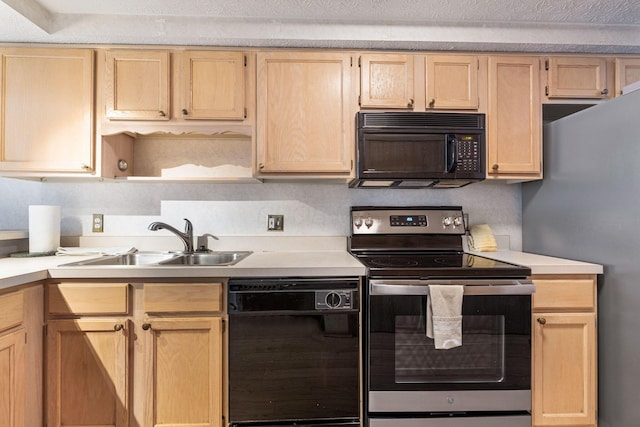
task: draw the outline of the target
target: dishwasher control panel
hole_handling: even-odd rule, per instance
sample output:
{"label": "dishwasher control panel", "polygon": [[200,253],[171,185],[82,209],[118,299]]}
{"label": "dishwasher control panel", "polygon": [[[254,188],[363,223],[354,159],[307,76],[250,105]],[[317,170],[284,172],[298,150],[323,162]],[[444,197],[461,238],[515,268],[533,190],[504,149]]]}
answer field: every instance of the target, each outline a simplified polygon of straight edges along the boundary
{"label": "dishwasher control panel", "polygon": [[346,309],[353,309],[353,298],[351,290],[323,290],[321,291],[315,291],[315,307],[317,310]]}

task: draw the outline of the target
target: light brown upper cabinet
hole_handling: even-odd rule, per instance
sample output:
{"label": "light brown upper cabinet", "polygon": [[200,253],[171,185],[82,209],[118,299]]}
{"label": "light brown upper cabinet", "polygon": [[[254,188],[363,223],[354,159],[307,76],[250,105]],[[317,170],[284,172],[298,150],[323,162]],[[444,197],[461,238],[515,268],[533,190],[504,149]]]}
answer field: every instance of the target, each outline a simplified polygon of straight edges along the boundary
{"label": "light brown upper cabinet", "polygon": [[477,56],[453,55],[414,55],[392,54],[363,54],[360,58],[361,77],[360,108],[392,108],[422,111],[426,110],[449,109],[477,110],[479,106],[478,89],[478,72],[479,64]]}
{"label": "light brown upper cabinet", "polygon": [[89,49],[39,48],[0,48],[0,74],[0,172],[53,173],[85,173],[94,171],[94,79],[94,51]]}
{"label": "light brown upper cabinet", "polygon": [[610,91],[607,85],[607,63],[606,58],[598,57],[556,57],[552,56],[545,59],[545,68],[547,72],[547,84],[545,88],[545,94],[550,99],[556,98],[593,99],[605,99],[610,97]]}
{"label": "light brown upper cabinet", "polygon": [[260,174],[278,173],[329,174],[344,176],[351,172],[354,152],[354,130],[355,104],[351,86],[352,78],[352,54],[340,52],[259,52],[257,58],[257,138],[258,170]]}
{"label": "light brown upper cabinet", "polygon": [[110,50],[106,52],[104,97],[105,101],[105,116],[112,120],[170,120],[170,55],[168,51],[139,50]]}
{"label": "light brown upper cabinet", "polygon": [[542,123],[539,84],[540,63],[537,57],[504,56],[488,57],[488,115],[487,140],[488,176],[495,178],[522,179],[535,179],[541,177]]}
{"label": "light brown upper cabinet", "polygon": [[183,53],[182,68],[182,104],[180,113],[184,119],[222,119],[241,120],[245,118],[245,80],[244,76],[245,56],[242,52],[214,51],[187,51]]}
{"label": "light brown upper cabinet", "polygon": [[365,108],[413,108],[415,99],[414,92],[414,55],[388,54],[364,54],[360,56],[361,80],[360,107]]}
{"label": "light brown upper cabinet", "polygon": [[629,84],[640,81],[640,58],[617,58],[615,61],[615,92],[614,96],[622,95],[622,89]]}
{"label": "light brown upper cabinet", "polygon": [[426,55],[426,97],[427,109],[468,109],[475,110],[479,108],[478,87],[478,60],[477,56],[437,55]]}
{"label": "light brown upper cabinet", "polygon": [[[105,55],[105,74],[104,91],[105,117],[110,120],[169,121],[173,119],[198,120],[243,120],[246,114],[245,103],[245,72],[246,60],[243,52],[229,51],[190,50],[183,52],[144,50],[108,50]],[[172,60],[176,63],[172,74]]]}

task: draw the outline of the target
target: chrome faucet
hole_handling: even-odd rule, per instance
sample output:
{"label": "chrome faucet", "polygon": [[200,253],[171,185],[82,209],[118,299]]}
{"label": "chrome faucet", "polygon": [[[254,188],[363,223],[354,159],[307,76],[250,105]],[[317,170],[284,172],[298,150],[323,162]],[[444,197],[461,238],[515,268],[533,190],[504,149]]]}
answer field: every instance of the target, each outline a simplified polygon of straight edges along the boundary
{"label": "chrome faucet", "polygon": [[194,243],[193,228],[192,224],[189,220],[185,218],[186,223],[185,226],[185,231],[181,232],[172,226],[167,224],[163,222],[153,222],[149,225],[148,229],[154,231],[165,229],[171,232],[181,239],[184,245],[184,251],[188,253],[194,252]]}

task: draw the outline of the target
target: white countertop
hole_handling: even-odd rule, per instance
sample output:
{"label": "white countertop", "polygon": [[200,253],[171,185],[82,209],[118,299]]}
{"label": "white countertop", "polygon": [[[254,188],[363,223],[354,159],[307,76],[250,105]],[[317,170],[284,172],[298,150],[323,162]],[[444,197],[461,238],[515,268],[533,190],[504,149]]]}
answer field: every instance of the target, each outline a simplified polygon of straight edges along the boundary
{"label": "white countertop", "polygon": [[578,261],[523,252],[506,250],[499,250],[495,252],[481,252],[468,250],[472,254],[513,264],[521,265],[529,267],[534,275],[580,274],[603,274],[603,266],[601,265]]}
{"label": "white countertop", "polygon": [[[366,274],[365,267],[339,244],[332,248],[334,243],[324,246],[318,246],[317,240],[315,246],[323,250],[313,250],[307,245],[303,245],[301,250],[279,247],[269,250],[258,250],[234,265],[213,267],[205,266],[95,266],[59,267],[63,264],[94,258],[96,255],[84,256],[58,256],[23,258],[0,258],[0,290],[3,289],[49,278],[67,279],[72,278],[144,278],[148,279],[171,278],[213,278],[248,277],[323,276],[327,277],[350,276],[362,276]],[[600,265],[516,251],[500,250],[496,252],[469,252],[480,256],[530,267],[533,275],[546,274],[602,274],[604,268]]]}

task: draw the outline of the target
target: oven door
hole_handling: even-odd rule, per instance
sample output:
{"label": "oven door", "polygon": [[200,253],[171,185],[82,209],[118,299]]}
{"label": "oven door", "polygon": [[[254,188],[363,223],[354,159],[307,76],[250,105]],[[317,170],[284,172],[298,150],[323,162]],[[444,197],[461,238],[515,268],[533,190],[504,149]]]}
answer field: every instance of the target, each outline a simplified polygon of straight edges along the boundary
{"label": "oven door", "polygon": [[[442,281],[415,280],[370,280],[367,313],[367,361],[368,413],[385,412],[529,411],[531,407],[531,295],[536,287],[529,281],[500,280]],[[434,341],[426,336],[426,299],[430,284],[464,284],[463,307],[462,346],[446,350],[435,349]]]}

